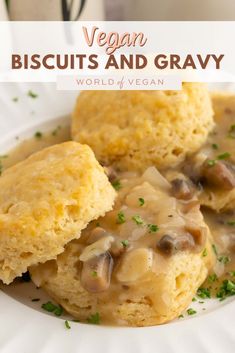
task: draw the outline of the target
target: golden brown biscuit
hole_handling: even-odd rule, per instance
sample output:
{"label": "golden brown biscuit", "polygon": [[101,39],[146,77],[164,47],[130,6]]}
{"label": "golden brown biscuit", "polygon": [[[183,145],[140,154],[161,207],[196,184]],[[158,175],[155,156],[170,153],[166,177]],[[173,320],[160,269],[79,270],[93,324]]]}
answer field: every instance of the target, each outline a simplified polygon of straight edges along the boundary
{"label": "golden brown biscuit", "polygon": [[64,250],[65,244],[71,240],[79,237],[81,231],[90,221],[99,217],[112,208],[115,193],[105,174],[103,169],[97,162],[93,153],[89,147],[75,142],[68,142],[50,147],[32,155],[27,159],[4,171],[0,179],[0,277],[7,285],[16,277],[27,271],[28,266],[46,261],[54,258]]}
{"label": "golden brown biscuit", "polygon": [[[213,93],[212,98],[213,108],[215,113],[214,118],[216,124],[214,132],[210,137],[206,147],[210,149],[209,157],[207,152],[207,158],[214,159],[219,155],[224,153],[230,153],[230,158],[218,163],[229,163],[233,170],[234,180],[235,178],[235,140],[232,132],[231,131],[231,127],[235,126],[235,95],[227,92],[225,93]],[[199,196],[201,204],[210,208],[218,212],[222,212],[235,209],[235,187],[230,189],[218,185],[213,187],[205,186],[204,190]],[[213,145],[218,146],[216,150],[210,147]],[[216,168],[211,168],[211,170],[215,169],[215,173],[218,172]],[[225,183],[225,179],[222,183]]]}
{"label": "golden brown biscuit", "polygon": [[150,167],[141,178],[121,180],[121,188],[114,209],[98,220],[99,226],[94,221],[83,232],[82,237],[67,244],[65,251],[54,260],[38,266],[31,267],[30,271],[32,278],[36,285],[41,286],[72,315],[80,320],[85,321],[92,315],[98,312],[102,323],[133,326],[144,326],[160,324],[176,318],[187,307],[198,288],[205,280],[214,263],[214,256],[210,241],[210,232],[204,221],[199,209],[199,204],[197,200],[183,201],[177,200],[171,196],[170,184]]}
{"label": "golden brown biscuit", "polygon": [[213,126],[213,113],[209,94],[205,85],[197,83],[184,83],[182,91],[90,91],[82,92],[77,100],[72,119],[72,135],[74,140],[90,145],[99,161],[107,165],[112,164],[122,170],[144,170],[148,167],[153,165],[161,169],[167,167],[177,165],[184,159],[186,154],[192,153],[199,149],[204,142]]}

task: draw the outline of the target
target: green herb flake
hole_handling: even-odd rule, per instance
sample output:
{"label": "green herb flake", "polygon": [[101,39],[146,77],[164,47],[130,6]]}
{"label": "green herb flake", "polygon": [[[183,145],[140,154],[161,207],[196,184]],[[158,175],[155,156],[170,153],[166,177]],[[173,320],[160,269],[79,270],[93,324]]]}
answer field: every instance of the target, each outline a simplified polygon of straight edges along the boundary
{"label": "green herb flake", "polygon": [[192,302],[196,302],[197,300],[194,296],[192,299]]}
{"label": "green herb flake", "polygon": [[118,224],[122,224],[126,222],[125,214],[121,211],[117,214],[117,222]]}
{"label": "green herb flake", "polygon": [[184,318],[184,316],[182,314],[178,316],[178,319]]}
{"label": "green herb flake", "polygon": [[54,311],[57,307],[56,305],[49,301],[46,303],[42,304],[41,308],[42,307],[45,311],[51,312],[55,312]]}
{"label": "green herb flake", "polygon": [[231,154],[229,152],[225,152],[217,156],[218,161],[219,160],[223,160],[231,157]]}
{"label": "green herb flake", "polygon": [[193,315],[197,313],[196,310],[195,310],[191,308],[190,308],[188,309],[187,310],[187,314],[189,315]]}
{"label": "green herb flake", "polygon": [[212,248],[214,252],[215,255],[218,256],[218,252],[215,244],[212,244]]}
{"label": "green herb flake", "polygon": [[200,301],[197,303],[201,304],[204,304],[204,301]]}
{"label": "green herb flake", "polygon": [[218,150],[219,147],[218,144],[214,143],[213,142],[212,147],[214,150]]}
{"label": "green herb flake", "polygon": [[218,278],[216,274],[215,273],[208,276],[208,280],[211,284],[212,283],[218,280]]}
{"label": "green herb flake", "polygon": [[144,224],[144,220],[140,217],[142,216],[136,215],[132,217],[132,220],[138,225],[143,225]]}
{"label": "green herb flake", "polygon": [[198,289],[197,292],[197,296],[203,299],[210,298],[211,298],[211,296],[209,288],[202,288],[202,287]]}
{"label": "green herb flake", "polygon": [[230,271],[229,274],[230,276],[235,277],[235,271]]}
{"label": "green herb flake", "polygon": [[40,301],[40,298],[34,298],[30,301],[35,302],[36,302]]}
{"label": "green herb flake", "polygon": [[158,231],[159,229],[159,227],[157,225],[153,224],[148,224],[148,227],[149,233],[154,233]]}
{"label": "green herb flake", "polygon": [[65,320],[65,325],[66,329],[71,329],[71,327],[68,321],[69,320]]}
{"label": "green herb flake", "polygon": [[14,102],[18,102],[19,100],[19,98],[17,97],[13,97],[12,100]]}
{"label": "green herb flake", "polygon": [[34,99],[38,97],[38,94],[37,94],[31,90],[29,90],[27,94],[28,96]]}
{"label": "green herb flake", "polygon": [[94,313],[96,314],[91,314],[90,317],[87,318],[87,322],[90,324],[92,324],[99,325],[100,323],[100,316],[98,312]]}
{"label": "green herb flake", "polygon": [[139,205],[142,206],[145,204],[145,200],[142,198],[137,199],[139,200]]}
{"label": "green herb flake", "polygon": [[35,131],[34,137],[37,139],[41,139],[43,134],[41,133],[43,132],[38,131],[36,133]]}
{"label": "green herb flake", "polygon": [[97,271],[92,271],[91,274],[92,277],[96,278],[98,275]]}
{"label": "green herb flake", "polygon": [[233,125],[231,125],[228,132],[228,136],[229,138],[233,138],[234,140],[235,136],[235,124]]}
{"label": "green herb flake", "polygon": [[215,165],[216,164],[216,160],[209,159],[207,162],[207,164],[211,167]]}
{"label": "green herb flake", "polygon": [[54,314],[57,316],[61,316],[63,313],[63,309],[60,305],[57,307],[56,308],[54,311]]}
{"label": "green herb flake", "polygon": [[205,248],[202,253],[202,257],[206,257],[208,255],[207,248]]}
{"label": "green herb flake", "polygon": [[224,280],[217,293],[216,296],[218,299],[223,300],[230,296],[231,296],[235,295],[235,282],[227,279],[225,280]]}
{"label": "green herb flake", "polygon": [[218,257],[218,261],[224,264],[226,264],[230,262],[231,261],[229,257],[225,255],[220,256]]}
{"label": "green herb flake", "polygon": [[125,240],[121,241],[121,243],[125,249],[129,244],[129,241],[128,240]]}
{"label": "green herb flake", "polygon": [[228,220],[227,225],[231,226],[235,226],[235,221],[229,221]]}
{"label": "green herb flake", "polygon": [[112,182],[112,185],[115,190],[118,191],[122,188],[122,186],[119,180],[116,180]]}
{"label": "green herb flake", "polygon": [[54,304],[50,301],[46,302],[48,303],[41,304],[43,305],[41,306],[44,310],[50,312],[55,314],[53,315],[60,316],[61,316],[63,312],[63,308],[60,305],[58,306]]}

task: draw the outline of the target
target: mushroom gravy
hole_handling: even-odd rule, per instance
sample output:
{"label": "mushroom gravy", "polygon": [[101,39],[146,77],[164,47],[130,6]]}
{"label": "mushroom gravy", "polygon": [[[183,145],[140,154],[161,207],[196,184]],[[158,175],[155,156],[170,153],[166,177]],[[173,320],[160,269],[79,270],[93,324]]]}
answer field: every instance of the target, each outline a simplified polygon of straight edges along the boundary
{"label": "mushroom gravy", "polygon": [[[151,167],[141,176],[134,173],[126,173],[118,174],[107,171],[114,186],[118,191],[118,198],[114,210],[97,222],[92,222],[84,232],[80,243],[81,251],[80,260],[83,264],[81,271],[81,281],[86,290],[92,292],[101,292],[107,290],[110,284],[112,271],[115,271],[116,280],[121,284],[131,281],[137,281],[141,271],[163,271],[167,258],[178,251],[191,251],[204,253],[207,235],[207,227],[202,224],[203,220],[199,208],[198,195],[208,188],[212,193],[220,187],[226,192],[234,188],[233,181],[233,164],[235,160],[235,96],[219,95],[213,95],[213,102],[216,125],[207,142],[198,153],[184,162],[175,172],[163,171],[166,179],[158,173],[156,169]],[[210,275],[216,274],[216,282],[218,287],[217,278],[225,279],[228,274],[235,270],[235,210],[224,213],[218,213],[202,208],[203,214],[213,236],[213,247],[217,260]],[[1,167],[6,168],[28,157],[31,153],[53,144],[62,142],[70,139],[69,128],[65,127],[45,134],[37,134],[31,139],[22,142],[6,156],[0,157]],[[215,172],[215,178],[209,173],[221,166],[228,169],[222,171],[222,181],[218,177],[218,168]],[[86,279],[91,270],[96,273],[92,281]],[[200,174],[203,163],[212,168]],[[126,271],[128,261],[133,262],[129,267],[131,271]],[[187,170],[187,166],[193,174],[193,178]],[[93,261],[96,254],[97,261]],[[185,177],[182,173],[190,177]]]}

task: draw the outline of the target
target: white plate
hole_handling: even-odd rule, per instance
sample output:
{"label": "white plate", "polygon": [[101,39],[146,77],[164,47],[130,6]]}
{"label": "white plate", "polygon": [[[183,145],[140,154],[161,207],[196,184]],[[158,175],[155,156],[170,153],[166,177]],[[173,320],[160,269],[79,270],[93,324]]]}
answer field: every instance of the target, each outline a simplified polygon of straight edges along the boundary
{"label": "white plate", "polygon": [[[64,323],[65,317],[58,318],[46,313],[40,308],[42,303],[48,300],[47,295],[40,290],[35,289],[32,283],[24,283],[11,286],[1,286],[0,297],[0,353],[73,353],[77,352],[88,353],[104,353],[108,352],[117,353],[123,352],[128,353],[180,353],[184,352],[197,353],[234,353],[235,349],[235,302],[232,298],[222,302],[215,300],[207,300],[205,305],[192,303],[191,307],[196,308],[198,314],[160,326],[143,328],[119,328],[96,326],[70,322],[71,330],[66,329]],[[20,139],[32,136],[36,130],[49,130],[61,123],[69,123],[68,117],[60,118],[55,117],[69,114],[73,106],[77,92],[58,92],[53,84],[19,84],[5,84],[0,86],[0,154],[4,153],[18,142],[14,138],[19,135]],[[39,98],[34,99],[26,95],[29,89],[37,93]],[[32,302],[31,298],[41,298],[40,302]],[[13,97],[19,97],[18,103],[13,101]],[[228,88],[228,85],[223,85],[223,88]],[[234,88],[230,84],[229,88]]]}

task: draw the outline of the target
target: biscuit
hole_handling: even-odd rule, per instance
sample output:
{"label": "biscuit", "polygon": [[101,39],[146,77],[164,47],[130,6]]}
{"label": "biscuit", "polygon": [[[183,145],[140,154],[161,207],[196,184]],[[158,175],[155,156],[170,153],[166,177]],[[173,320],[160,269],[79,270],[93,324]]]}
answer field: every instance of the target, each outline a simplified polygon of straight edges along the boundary
{"label": "biscuit", "polygon": [[72,136],[74,140],[90,145],[99,161],[106,165],[113,165],[121,170],[137,170],[143,171],[148,167],[153,165],[161,169],[174,166],[182,162],[186,155],[197,151],[205,141],[213,126],[213,112],[210,97],[205,85],[197,83],[184,83],[181,91],[90,91],[82,92],[78,98],[72,117]]}
{"label": "biscuit", "polygon": [[97,312],[99,313],[102,324],[108,324],[110,321],[122,326],[150,326],[164,323],[178,317],[187,307],[190,303],[200,285],[204,282],[208,274],[208,270],[211,266],[213,262],[213,255],[211,251],[211,244],[208,242],[207,249],[208,256],[204,257],[200,254],[195,254],[187,252],[181,252],[173,256],[168,260],[159,254],[158,260],[160,271],[157,273],[151,272],[141,277],[141,280],[133,283],[129,283],[121,288],[117,286],[111,291],[105,292],[98,294],[93,294],[86,291],[81,284],[79,271],[78,260],[81,249],[79,241],[74,240],[67,245],[65,252],[58,256],[57,261],[53,260],[41,265],[33,267],[30,272],[32,279],[37,285],[41,285],[48,293],[55,300],[64,307],[66,311],[78,319],[86,322],[89,317]]}
{"label": "biscuit", "polygon": [[[216,93],[212,93],[212,100],[213,108],[215,113],[214,118],[216,125],[216,135],[211,137],[211,143],[217,143],[222,151],[230,152],[231,154],[230,162],[235,166],[234,146],[235,142],[234,138],[228,138],[228,133],[230,126],[234,124],[235,120],[235,98],[234,94],[228,93],[218,92]],[[231,210],[235,210],[235,188],[228,190],[224,190],[220,188],[216,188],[210,189],[207,186],[199,196],[201,204],[218,212],[222,212]],[[215,158],[213,156],[209,158]]]}
{"label": "biscuit", "polygon": [[121,185],[113,210],[107,213],[96,222],[91,222],[88,227],[84,229],[80,238],[67,244],[65,251],[54,260],[38,266],[34,266],[30,268],[32,279],[37,286],[41,286],[72,315],[80,320],[85,321],[92,315],[98,312],[103,324],[112,324],[132,326],[145,326],[163,323],[177,317],[188,305],[213,266],[215,258],[212,249],[210,232],[203,220],[198,201],[195,197],[188,201],[179,200],[172,196],[172,187],[155,168],[151,167],[140,177],[133,177],[119,180]]}
{"label": "biscuit", "polygon": [[54,258],[64,250],[65,244],[75,238],[79,238],[81,230],[92,220],[97,218],[112,208],[115,192],[103,170],[89,147],[75,142],[68,142],[50,147],[32,155],[27,159],[5,170],[0,178],[0,279],[8,285],[16,277],[25,272],[30,265],[41,263]]}

